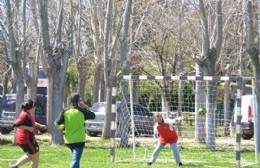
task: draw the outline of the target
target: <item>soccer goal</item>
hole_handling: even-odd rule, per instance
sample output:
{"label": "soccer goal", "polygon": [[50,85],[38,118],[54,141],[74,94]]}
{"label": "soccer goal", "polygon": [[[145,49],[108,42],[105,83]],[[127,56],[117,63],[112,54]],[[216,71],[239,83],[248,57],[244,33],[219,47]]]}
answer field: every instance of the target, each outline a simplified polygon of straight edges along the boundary
{"label": "soccer goal", "polygon": [[[197,163],[206,164],[215,160],[216,164],[220,163],[248,165],[256,163],[255,152],[255,137],[245,140],[241,136],[241,123],[235,118],[241,118],[241,102],[235,103],[241,100],[241,90],[238,86],[241,78],[235,77],[206,77],[184,76],[121,76],[116,79],[120,85],[120,89],[113,89],[118,91],[114,94],[120,102],[118,106],[113,108],[116,113],[116,118],[112,126],[112,130],[111,149],[111,156],[115,162],[142,162],[146,163],[149,159],[158,141],[153,135],[153,113],[157,112],[161,113],[164,117],[173,119],[182,116],[182,122],[176,122],[174,126],[179,136],[178,145],[182,161],[187,164],[194,165]],[[175,162],[169,146],[166,144],[155,163],[162,163],[171,164]],[[252,87],[248,87],[246,91],[249,94],[253,94]],[[251,79],[247,79],[247,83],[252,83]],[[233,112],[237,109],[237,113]]]}

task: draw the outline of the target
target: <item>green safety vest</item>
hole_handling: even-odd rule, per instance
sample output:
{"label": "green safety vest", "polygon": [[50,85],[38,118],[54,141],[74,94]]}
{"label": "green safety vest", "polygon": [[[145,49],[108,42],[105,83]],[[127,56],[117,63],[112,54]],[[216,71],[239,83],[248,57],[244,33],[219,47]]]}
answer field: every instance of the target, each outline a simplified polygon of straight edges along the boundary
{"label": "green safety vest", "polygon": [[70,144],[74,143],[85,142],[86,138],[85,127],[85,123],[84,114],[80,111],[78,109],[72,108],[64,112],[65,128],[65,135],[64,140],[65,138],[65,144]]}

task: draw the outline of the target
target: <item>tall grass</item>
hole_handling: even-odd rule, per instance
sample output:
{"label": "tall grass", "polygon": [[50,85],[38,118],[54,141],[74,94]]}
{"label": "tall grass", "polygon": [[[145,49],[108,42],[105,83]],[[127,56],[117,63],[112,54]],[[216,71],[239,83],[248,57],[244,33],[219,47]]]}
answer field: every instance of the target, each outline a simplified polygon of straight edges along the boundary
{"label": "tall grass", "polygon": [[[110,163],[110,140],[103,140],[99,138],[92,139],[88,138],[83,154],[81,161],[81,168],[142,168],[147,167],[147,159],[140,161],[131,159],[126,162],[122,162]],[[222,168],[226,167],[231,168],[236,167],[235,160],[235,153],[233,152],[224,156],[228,156],[223,158],[222,149],[214,152],[205,149],[204,145],[189,143],[182,143],[182,148],[180,149],[180,153],[182,158],[190,158],[183,161],[183,166],[188,168],[193,167],[217,168]],[[68,168],[71,160],[71,154],[69,150],[66,146],[51,146],[50,143],[49,136],[44,135],[47,137],[38,137],[38,141],[40,146],[40,157],[39,168]],[[0,168],[7,168],[9,164],[14,164],[19,157],[23,155],[23,151],[17,146],[12,146],[12,138],[10,137],[7,138],[0,135]],[[151,167],[156,168],[161,168],[178,167],[175,163],[173,158],[170,160],[162,160],[159,155],[158,161]],[[254,152],[251,146],[242,151],[243,157],[246,157],[246,160],[254,160]],[[163,150],[160,155],[171,155],[171,153],[167,150]],[[30,166],[29,162],[22,167],[27,168],[31,167]],[[151,148],[148,152],[149,157],[153,149]],[[250,167],[260,167],[260,164]],[[132,149],[125,149],[126,152]],[[167,157],[171,159],[171,156]],[[194,160],[191,158],[196,158]]]}

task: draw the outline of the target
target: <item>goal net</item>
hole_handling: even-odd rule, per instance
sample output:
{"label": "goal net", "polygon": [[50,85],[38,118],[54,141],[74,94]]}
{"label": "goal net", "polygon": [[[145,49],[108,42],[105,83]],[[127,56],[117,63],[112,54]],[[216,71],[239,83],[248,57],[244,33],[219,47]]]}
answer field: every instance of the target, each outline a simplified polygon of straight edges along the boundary
{"label": "goal net", "polygon": [[[172,119],[182,116],[182,121],[175,123],[174,127],[179,135],[178,146],[182,162],[191,166],[198,164],[205,165],[213,161],[215,165],[226,163],[234,166],[238,160],[238,155],[241,160],[241,165],[246,165],[255,163],[255,142],[254,137],[249,140],[240,139],[238,132],[236,132],[236,127],[234,111],[237,98],[237,82],[235,77],[200,77],[150,76],[124,76],[119,79],[120,85],[120,104],[116,114],[115,162],[141,162],[145,165],[149,160],[159,140],[153,136],[153,114],[156,112],[162,113],[163,117]],[[169,146],[167,144],[156,160],[156,164],[174,164],[175,162]],[[252,88],[247,88],[247,93],[252,95]]]}

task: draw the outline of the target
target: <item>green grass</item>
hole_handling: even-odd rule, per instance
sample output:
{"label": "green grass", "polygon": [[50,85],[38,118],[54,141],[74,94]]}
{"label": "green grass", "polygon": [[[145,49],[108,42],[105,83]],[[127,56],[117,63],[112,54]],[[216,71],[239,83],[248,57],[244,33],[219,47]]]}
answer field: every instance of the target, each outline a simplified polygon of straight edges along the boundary
{"label": "green grass", "polygon": [[[235,160],[235,153],[230,150],[223,149],[219,148],[219,150],[213,152],[206,149],[204,144],[185,143],[181,143],[182,148],[180,150],[181,157],[183,162],[183,166],[181,167],[188,168],[192,167],[203,168],[220,168],[229,167],[231,168],[236,167]],[[81,168],[143,168],[148,167],[146,163],[153,150],[153,147],[149,148],[147,153],[149,155],[147,159],[143,160],[128,161],[112,163],[110,161],[110,152],[109,146],[110,140],[103,140],[100,138],[95,139],[89,139],[86,144],[81,161]],[[39,168],[64,168],[69,167],[71,159],[71,154],[69,150],[66,146],[51,146],[49,138],[44,138],[38,137],[38,141],[40,146],[40,157]],[[23,153],[19,146],[12,146],[12,137],[10,136],[7,138],[0,135],[0,168],[5,168],[9,165],[14,163]],[[171,154],[169,149],[164,149],[161,153],[156,163],[150,167],[157,168],[162,168],[177,167]],[[243,159],[252,163],[254,162],[254,153],[252,145],[242,149],[242,153]],[[132,149],[122,150],[120,151],[124,152],[130,158]],[[25,168],[29,168],[30,164],[28,163],[22,167]],[[260,167],[260,164],[250,167]],[[170,160],[162,159],[166,157]],[[141,150],[138,147],[137,150]]]}

